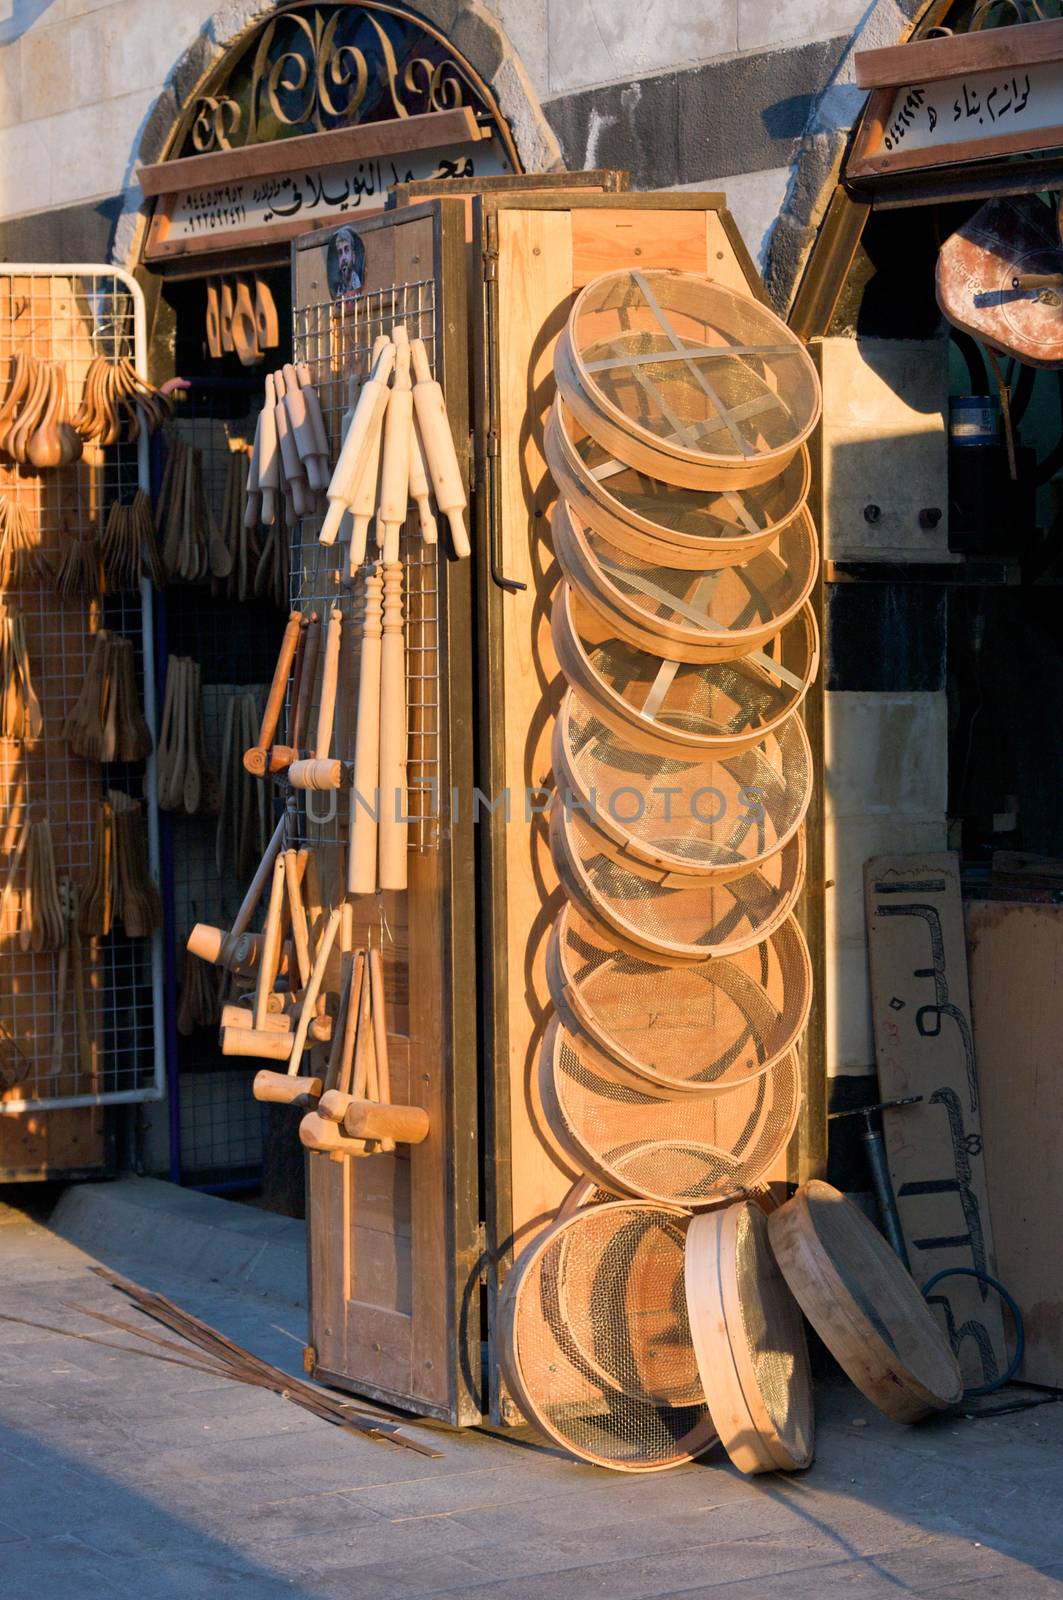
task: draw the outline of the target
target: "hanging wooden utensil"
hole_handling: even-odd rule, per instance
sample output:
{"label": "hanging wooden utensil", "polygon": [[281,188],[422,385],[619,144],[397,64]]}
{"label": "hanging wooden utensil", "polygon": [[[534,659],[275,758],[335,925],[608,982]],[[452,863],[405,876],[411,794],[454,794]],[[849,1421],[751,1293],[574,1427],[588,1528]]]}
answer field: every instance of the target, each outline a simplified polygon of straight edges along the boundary
{"label": "hanging wooden utensil", "polygon": [[254,303],[257,339],[262,350],[274,348],[279,344],[279,324],[277,310],[270,288],[263,278],[256,275],[254,279]]}
{"label": "hanging wooden utensil", "polygon": [[374,345],[370,376],[362,387],[327,491],[329,506],[319,534],[320,542],[327,545],[335,542],[341,523],[352,498],[376,430],[382,425],[388,401],[388,382],[395,359],[395,348],[387,337],[381,334]]}
{"label": "hanging wooden utensil", "polygon": [[464,520],[467,501],[441,385],[433,379],[424,341],[418,338],[411,341],[411,354],[414,376],[413,403],[438,508],[448,521],[454,552],[459,559],[469,556],[471,549]]}

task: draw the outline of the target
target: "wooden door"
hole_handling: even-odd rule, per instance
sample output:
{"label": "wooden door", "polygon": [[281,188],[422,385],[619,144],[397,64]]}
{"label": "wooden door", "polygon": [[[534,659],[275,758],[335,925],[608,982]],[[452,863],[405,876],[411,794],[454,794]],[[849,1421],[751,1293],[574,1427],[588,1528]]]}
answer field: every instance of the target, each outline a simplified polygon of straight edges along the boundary
{"label": "wooden door", "polygon": [[[468,795],[472,769],[472,563],[452,561],[443,525],[435,549],[421,545],[415,516],[403,534],[407,574],[407,677],[411,705],[410,782],[434,783],[438,809],[413,796],[408,890],[355,900],[356,943],[380,945],[384,961],[393,1098],[427,1108],[432,1126],[426,1143],[365,1159],[308,1157],[312,1370],[329,1383],[463,1425],[480,1420],[481,1283],[478,1181],[474,876]],[[354,297],[335,299],[335,233],[312,235],[293,249],[296,357],[308,360],[325,409],[334,460],[350,374],[364,375],[372,339],[398,319],[424,338],[444,390],[463,466],[468,458],[468,382],[464,215],[462,202],[442,200],[348,223],[362,267],[360,292]],[[310,518],[294,565],[303,607],[339,603],[355,630],[359,601],[334,578],[346,546],[322,549]],[[306,825],[324,860],[324,899],[334,904],[340,893],[345,822]],[[353,673],[341,694],[339,729],[351,736],[357,677]]]}

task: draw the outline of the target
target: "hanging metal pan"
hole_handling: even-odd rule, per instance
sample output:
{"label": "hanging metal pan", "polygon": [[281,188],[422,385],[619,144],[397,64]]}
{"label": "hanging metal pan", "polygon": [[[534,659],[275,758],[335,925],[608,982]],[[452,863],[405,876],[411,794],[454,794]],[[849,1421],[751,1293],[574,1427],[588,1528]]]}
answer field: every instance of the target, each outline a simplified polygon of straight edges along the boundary
{"label": "hanging metal pan", "polygon": [[801,719],[792,717],[755,747],[733,754],[692,761],[632,750],[625,733],[616,734],[572,688],[563,698],[554,729],[552,754],[555,784],[567,803],[576,804],[625,855],[664,872],[723,882],[761,864],[784,847],[803,822],[812,794],[813,765],[810,746]]}
{"label": "hanging metal pan", "polygon": [[765,940],[738,953],[680,967],[667,965],[647,953],[631,955],[573,904],[565,904],[555,922],[547,950],[546,971],[553,1005],[570,1030],[584,1033],[601,1052],[656,1089],[675,1095],[721,1093],[764,1073],[796,1043],[808,1020],[812,995],[811,961],[800,927],[791,916]]}
{"label": "hanging metal pan", "polygon": [[769,1239],[780,1269],[806,1317],[855,1385],[878,1408],[897,1421],[912,1423],[934,1410],[946,1409],[961,1398],[963,1386],[958,1363],[917,1286],[880,1233],[846,1197],[827,1183],[813,1179],[769,1217]]}
{"label": "hanging metal pan", "polygon": [[550,815],[550,841],[553,863],[565,892],[589,919],[612,934],[618,945],[632,954],[653,953],[669,964],[682,965],[737,953],[767,938],[791,913],[803,886],[805,863],[803,830],[764,864],[724,883],[702,882],[655,871],[627,858],[578,812],[557,801]]}
{"label": "hanging metal pan", "polygon": [[616,460],[578,422],[557,395],[547,420],[544,437],[545,455],[560,493],[576,514],[617,548],[637,558],[701,571],[742,562],[771,545],[806,503],[810,482],[810,459],[803,444],[783,471],[765,483],[745,490],[695,491],[654,480]]}
{"label": "hanging metal pan", "polygon": [[681,1466],[705,1452],[716,1441],[693,1355],[683,1289],[685,1217],[678,1209],[625,1200],[566,1210],[523,1251],[506,1279],[500,1296],[499,1351],[505,1381],[527,1420],[577,1458],[618,1471],[651,1472]]}
{"label": "hanging metal pan", "polygon": [[588,526],[563,499],[557,499],[551,517],[552,543],[563,573],[591,607],[627,642],[649,653],[696,664],[731,659],[762,648],[798,613],[814,586],[818,565],[818,548],[814,526],[805,509],[788,526],[778,549],[765,550],[742,564],[701,574],[649,562],[623,553]]}
{"label": "hanging metal pan", "polygon": [[719,1204],[748,1191],[769,1170],[787,1146],[795,1128],[801,1100],[799,1067],[792,1052],[780,1057],[768,1071],[716,1095],[671,1095],[633,1077],[596,1049],[586,1035],[572,1032],[555,1015],[548,1024],[540,1056],[539,1089],[545,1115],[556,1141],[570,1152],[575,1170],[589,1174],[599,1186],[611,1192],[698,1209]]}
{"label": "hanging metal pan", "polygon": [[584,601],[565,579],[555,591],[552,610],[552,640],[563,674],[610,728],[631,742],[632,748],[666,756],[702,758],[749,749],[777,730],[798,709],[819,669],[819,638],[814,614],[808,604],[759,652],[726,661],[698,664],[680,663],[663,656],[660,644],[652,656],[632,645]]}
{"label": "hanging metal pan", "polygon": [[623,269],[595,279],[580,292],[555,347],[555,377],[565,403],[594,439],[620,461],[660,481],[695,489],[737,489],[763,483],[782,473],[818,421],[821,401],[817,372],[802,344],[778,317],[760,303],[693,274]]}
{"label": "hanging metal pan", "polygon": [[767,1217],[757,1204],[745,1201],[694,1217],[688,1227],[685,1262],[685,1287],[691,1332],[710,1412],[722,1442],[736,1468],[747,1473],[801,1470],[813,1460],[814,1414],[812,1382],[802,1315],[776,1264],[769,1245]]}

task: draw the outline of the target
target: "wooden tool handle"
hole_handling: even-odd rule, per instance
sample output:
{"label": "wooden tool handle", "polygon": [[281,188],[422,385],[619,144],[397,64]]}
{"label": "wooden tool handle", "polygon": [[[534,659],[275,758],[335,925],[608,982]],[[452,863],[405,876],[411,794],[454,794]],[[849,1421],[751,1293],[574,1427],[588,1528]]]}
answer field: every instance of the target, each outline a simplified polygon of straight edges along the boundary
{"label": "wooden tool handle", "polygon": [[331,912],[318,948],[313,968],[305,990],[299,1022],[289,1056],[289,1073],[296,1074],[306,1044],[308,1031],[341,919],[341,907],[335,907]]}
{"label": "wooden tool handle", "polygon": [[[378,947],[370,950],[368,958],[369,967],[376,1075],[376,1088],[374,1098],[379,1104],[390,1105],[391,1101],[390,1072],[382,955]],[[387,1153],[395,1149],[395,1139],[386,1133],[380,1137],[381,1149]]]}
{"label": "wooden tool handle", "polygon": [[282,816],[278,822],[265,852],[246,893],[230,931],[231,938],[237,939],[245,933],[256,910],[266,884],[270,880],[275,861],[283,843],[286,819]]}
{"label": "wooden tool handle", "polygon": [[254,1099],[261,1102],[294,1106],[298,1108],[315,1109],[322,1092],[322,1080],[318,1077],[291,1076],[267,1069],[263,1069],[256,1073],[252,1086]]}
{"label": "wooden tool handle", "polygon": [[[251,1010],[243,1005],[230,1003],[221,1007],[220,1026],[224,1028],[228,1027],[250,1029],[254,1029],[254,1017]],[[286,1013],[269,1011],[264,1020],[263,1032],[284,1033],[290,1042],[292,1034],[290,1016]]]}
{"label": "wooden tool handle", "polygon": [[267,914],[263,955],[259,971],[255,1003],[255,1027],[261,1030],[267,1010],[268,997],[272,989],[280,953],[281,933],[281,918],[285,889],[285,863],[282,855],[274,861],[270,897]]}
{"label": "wooden tool handle", "polygon": [[384,565],[384,587],[380,682],[380,814],[378,852],[378,883],[382,890],[404,890],[407,885],[407,720],[402,598],[403,570],[401,563]]}
{"label": "wooden tool handle", "polygon": [[298,853],[294,848],[284,851],[285,880],[293,938],[299,974],[299,987],[305,987],[310,977],[311,963],[308,928],[298,866]]}
{"label": "wooden tool handle", "polygon": [[366,577],[358,697],[353,787],[351,794],[349,828],[348,889],[351,894],[373,894],[377,887],[377,848],[379,819],[381,650],[383,578],[378,567]]}
{"label": "wooden tool handle", "polygon": [[295,706],[290,735],[292,744],[297,751],[305,747],[319,651],[321,626],[319,616],[314,612],[310,616],[306,634],[298,697]]}
{"label": "wooden tool handle", "polygon": [[390,1140],[396,1143],[418,1144],[424,1141],[430,1130],[430,1119],[423,1107],[383,1104],[366,1100],[357,1100],[338,1091],[326,1091],[320,1098],[317,1110],[323,1118],[342,1125],[344,1131],[351,1137],[381,1141]]}
{"label": "wooden tool handle", "polygon": [[353,1083],[355,1054],[358,1038],[365,985],[365,956],[363,951],[358,951],[354,954],[350,972],[349,987],[345,1005],[341,1007],[343,1026],[338,1055],[331,1059],[329,1065],[329,1087],[348,1093]]}
{"label": "wooden tool handle", "polygon": [[332,734],[337,692],[342,622],[342,611],[333,606],[327,624],[315,745],[315,756],[319,761],[328,758]]}
{"label": "wooden tool handle", "polygon": [[286,625],[271,686],[259,731],[257,746],[244,754],[244,768],[253,775],[260,776],[266,771],[267,752],[273,740],[279,720],[288,680],[300,635],[302,620],[299,611],[292,611]]}
{"label": "wooden tool handle", "polygon": [[343,1134],[335,1123],[321,1117],[316,1112],[310,1112],[301,1120],[299,1134],[301,1143],[310,1150],[364,1157],[368,1153],[363,1141],[351,1139]]}

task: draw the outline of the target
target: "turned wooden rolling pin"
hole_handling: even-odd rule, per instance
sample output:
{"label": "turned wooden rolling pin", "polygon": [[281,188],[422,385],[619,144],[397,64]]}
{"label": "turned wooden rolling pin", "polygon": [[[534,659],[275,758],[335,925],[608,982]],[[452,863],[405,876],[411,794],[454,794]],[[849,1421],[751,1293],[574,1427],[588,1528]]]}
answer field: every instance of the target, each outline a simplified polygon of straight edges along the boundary
{"label": "turned wooden rolling pin", "polygon": [[282,369],[289,437],[310,490],[315,493],[325,489],[328,479],[326,459],[327,449],[321,451],[318,436],[311,419],[306,390],[293,364],[286,364]]}
{"label": "turned wooden rolling pin", "polygon": [[[294,435],[289,421],[288,400],[288,386],[284,371],[273,374],[277,401],[274,410],[281,468],[283,473],[285,487],[290,492],[296,517],[307,515],[313,510],[315,498],[307,479],[303,463],[300,459]],[[293,368],[292,380],[298,388]]]}
{"label": "turned wooden rolling pin", "polygon": [[410,450],[413,415],[413,397],[410,374],[411,357],[409,340],[404,325],[399,324],[394,328],[395,355],[392,385],[384,420],[383,447],[380,478],[380,497],[377,515],[376,537],[386,567],[399,561],[401,531],[406,519],[409,501],[410,465]]}
{"label": "turned wooden rolling pin", "polygon": [[403,565],[397,562],[384,565],[380,687],[380,748],[379,761],[380,817],[378,835],[378,887],[384,890],[404,890],[407,886],[407,724],[404,639],[402,602]]}
{"label": "turned wooden rolling pin", "polygon": [[370,377],[362,388],[327,491],[329,506],[319,536],[321,543],[328,545],[335,541],[346,510],[352,499],[374,430],[379,427],[388,403],[388,382],[395,357],[395,347],[383,335],[376,341]]}
{"label": "turned wooden rolling pin", "polygon": [[343,780],[343,763],[339,760],[330,760],[328,754],[332,738],[338,682],[342,623],[342,612],[333,606],[327,628],[315,744],[313,757],[294,761],[288,768],[288,780],[296,788],[319,791],[341,788]]}
{"label": "turned wooden rolling pin", "polygon": [[409,498],[413,500],[417,508],[423,542],[427,545],[436,545],[438,537],[437,525],[430,506],[430,482],[427,463],[416,417],[411,415],[411,430],[409,454]]}
{"label": "turned wooden rolling pin", "polygon": [[438,507],[449,523],[455,555],[460,558],[468,557],[471,550],[463,515],[467,503],[441,386],[433,380],[425,347],[421,338],[411,341],[411,360],[416,381],[413,390],[413,402]]}
{"label": "turned wooden rolling pin", "polygon": [[257,485],[261,498],[261,522],[268,527],[273,527],[279,515],[280,473],[281,465],[277,439],[276,412],[277,395],[273,374],[267,374],[264,386],[265,396],[263,409],[260,415],[261,431],[258,436]]}
{"label": "turned wooden rolling pin", "polygon": [[269,765],[270,751],[279,719],[289,676],[300,636],[302,617],[298,611],[292,611],[287,622],[256,745],[243,754],[244,769],[254,776],[264,776]]}
{"label": "turned wooden rolling pin", "polygon": [[[367,444],[365,458],[348,508],[351,518],[351,528],[347,563],[348,581],[352,580],[365,559],[369,527],[377,508],[378,494],[383,447],[385,406],[381,405],[379,420]],[[391,391],[387,390],[384,397],[387,402]]]}

